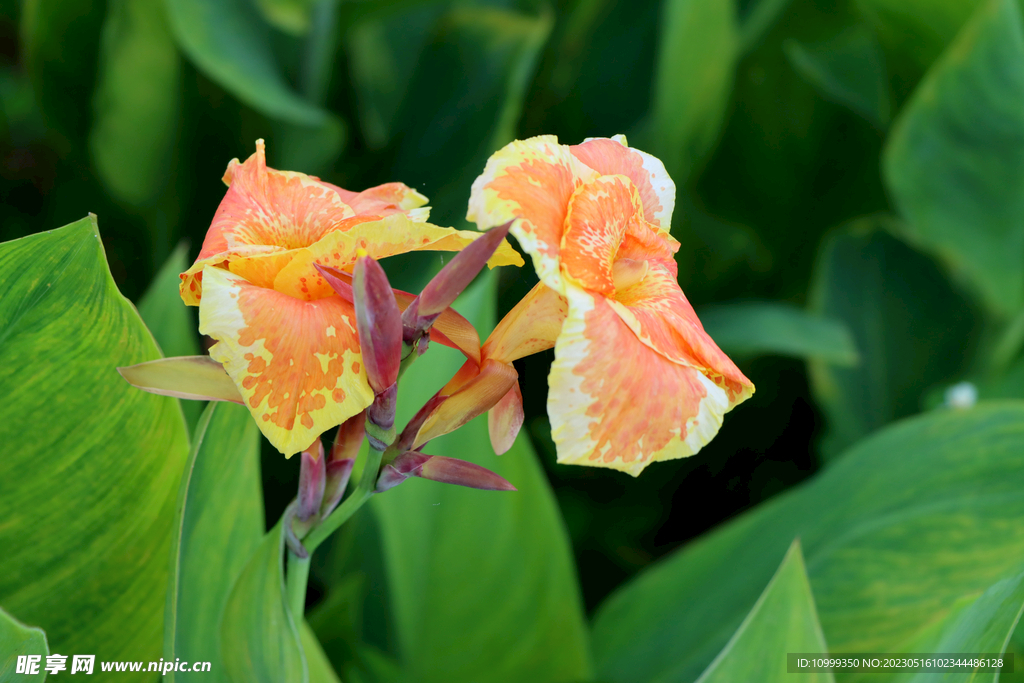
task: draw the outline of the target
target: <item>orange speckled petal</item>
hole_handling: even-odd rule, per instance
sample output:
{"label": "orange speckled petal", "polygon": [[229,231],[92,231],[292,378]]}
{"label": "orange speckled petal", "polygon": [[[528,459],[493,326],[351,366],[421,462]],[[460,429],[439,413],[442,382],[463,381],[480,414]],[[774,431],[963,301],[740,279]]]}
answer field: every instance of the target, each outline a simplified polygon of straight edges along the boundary
{"label": "orange speckled petal", "polygon": [[275,447],[287,456],[304,450],[323,432],[363,410],[374,400],[362,365],[352,306],[337,296],[308,303],[255,285],[225,270],[208,266],[203,272],[204,292],[199,312],[200,332],[211,336],[219,342],[210,349],[211,358],[221,363],[238,388],[261,430]]}
{"label": "orange speckled petal", "polygon": [[485,343],[481,353],[485,357],[508,363],[520,358],[552,348],[561,331],[562,324],[567,314],[567,304],[564,298],[543,283],[538,283],[497,325]]}
{"label": "orange speckled petal", "polygon": [[661,267],[654,264],[650,269],[643,281],[616,294],[616,299],[608,302],[611,307],[643,343],[673,362],[696,367],[719,386],[726,390],[731,407],[749,398],[754,389],[753,385],[707,334],[674,277]]}
{"label": "orange speckled petal", "polygon": [[190,268],[179,276],[181,280],[179,291],[182,299],[186,305],[198,306],[201,300],[202,288],[202,271],[207,266],[225,266],[228,262],[239,259],[256,258],[263,256],[287,253],[289,250],[280,247],[260,245],[242,247],[205,258],[198,259]]}
{"label": "orange speckled petal", "polygon": [[[314,267],[314,263],[346,270],[355,262],[358,248],[365,249],[369,255],[379,260],[391,256],[412,251],[459,251],[481,235],[477,232],[456,230],[414,221],[399,212],[374,221],[361,223],[343,232],[332,232],[309,247],[298,251],[290,263],[278,273],[273,286],[277,291],[308,300],[313,300],[332,295],[333,291]],[[523,260],[507,242],[503,242],[487,264],[491,267],[502,265],[523,265]]]}
{"label": "orange speckled petal", "polygon": [[399,212],[407,212],[411,219],[421,222],[426,221],[429,215],[428,199],[424,195],[400,182],[393,182],[384,184],[358,192],[354,192],[326,183],[335,189],[346,203],[351,206],[357,214],[375,214],[381,216]]}
{"label": "orange speckled petal", "polygon": [[675,200],[675,185],[661,161],[651,155],[627,146],[624,135],[611,138],[592,138],[579,145],[570,147],[572,154],[589,167],[603,175],[621,174],[629,177],[638,190],[642,199],[645,220],[667,230],[670,226]]}
{"label": "orange speckled petal", "polygon": [[715,436],[730,405],[726,393],[694,368],[673,363],[637,340],[635,335],[603,298],[567,283],[566,290],[569,313],[555,347],[555,358],[549,378],[548,412],[560,462],[614,468],[637,476],[650,462],[685,457],[695,453]]}
{"label": "orange speckled petal", "polygon": [[561,244],[561,258],[563,273],[587,290],[607,296],[613,295],[615,290],[612,268],[618,249],[626,233],[628,223],[642,210],[639,194],[628,178],[620,175],[599,176],[592,182],[581,186],[571,197]]}
{"label": "orange speckled petal", "polygon": [[570,197],[579,185],[595,178],[597,174],[571,154],[568,147],[559,144],[554,136],[541,136],[510,143],[490,157],[483,173],[473,183],[466,220],[475,221],[481,230],[487,230],[517,218],[511,230],[524,250],[531,254],[537,274],[549,287],[561,292],[561,277],[558,262],[563,226]]}
{"label": "orange speckled petal", "polygon": [[272,245],[289,249],[305,247],[315,242],[345,219],[355,215],[355,210],[342,200],[335,187],[305,174],[275,170],[266,166],[263,140],[258,140],[256,153],[243,163],[232,160],[224,177],[229,188],[219,206],[205,240],[198,261],[244,246],[255,245]]}

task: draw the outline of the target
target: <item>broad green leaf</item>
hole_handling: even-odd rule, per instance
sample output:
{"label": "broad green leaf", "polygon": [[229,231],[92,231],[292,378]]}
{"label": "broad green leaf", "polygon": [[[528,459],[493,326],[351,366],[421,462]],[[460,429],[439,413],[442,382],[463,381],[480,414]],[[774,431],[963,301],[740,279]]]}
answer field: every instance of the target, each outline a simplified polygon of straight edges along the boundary
{"label": "broad green leaf", "polygon": [[857,350],[850,333],[845,324],[837,320],[812,315],[792,305],[775,302],[746,302],[708,306],[701,309],[698,316],[707,332],[723,350],[732,355],[745,356],[764,354],[776,354],[804,358],[814,358],[842,366],[856,365],[858,358]]}
{"label": "broad green leaf", "polygon": [[875,36],[867,26],[860,25],[852,27],[829,41],[805,45],[792,39],[785,46],[787,56],[797,71],[827,99],[849,108],[866,119],[877,128],[883,129],[889,124],[891,107],[888,79],[883,54]]}
{"label": "broad green leaf", "polygon": [[[817,616],[810,585],[807,576],[799,541],[794,540],[777,571],[737,631],[726,646],[698,679],[696,683],[734,683],[738,681],[757,681],[761,683],[789,683],[792,674],[787,673],[787,652],[794,652],[827,654],[828,650]],[[801,674],[800,679],[811,683],[835,683],[832,673]]]}
{"label": "broad green leaf", "polygon": [[326,112],[303,99],[287,82],[273,51],[271,29],[261,19],[254,4],[244,0],[164,0],[173,32],[181,49],[200,70],[246,104],[272,118],[307,126],[321,126],[326,118]]}
{"label": "broad green leaf", "polygon": [[[158,272],[138,303],[138,311],[166,357],[193,356],[200,354],[197,332],[197,322],[194,316],[183,303],[178,292],[179,274],[188,268],[186,244],[181,243],[171,254]],[[202,409],[202,403],[195,401],[182,401],[181,406],[190,429],[194,429]]]}
{"label": "broad green leaf", "polygon": [[173,147],[176,140],[179,102],[180,60],[168,23],[163,4],[155,0],[110,0],[104,25],[97,86],[92,100],[94,112],[89,142],[97,173],[114,197],[133,206],[150,205],[163,190],[171,175]]}
{"label": "broad green leaf", "polygon": [[[1006,651],[1012,634],[1024,610],[1024,574],[999,581],[978,598],[975,602],[952,619],[932,651],[942,653],[1002,653]],[[910,679],[910,683],[955,682],[977,683],[997,681],[997,675],[993,673],[950,672],[945,674],[919,673]],[[1017,671],[1020,663],[1015,661],[1014,667]]]}
{"label": "broad green leaf", "polygon": [[[0,607],[0,681],[33,681],[40,682],[46,679],[47,673],[43,668],[46,662],[46,656],[50,654],[47,645],[46,635],[41,629],[28,627],[19,622]],[[39,655],[41,659],[37,675],[29,676],[23,673],[17,674],[18,656]]]}
{"label": "broad green leaf", "polygon": [[883,43],[892,50],[905,54],[922,69],[927,68],[956,36],[960,29],[983,0],[857,0],[857,6],[874,27]]}
{"label": "broad green leaf", "polygon": [[[0,354],[0,392],[5,398],[4,419],[0,421],[0,441],[8,451],[0,463],[0,543],[4,551],[4,571],[0,573],[0,604],[20,619],[43,627],[53,652],[93,654],[103,661],[159,659],[176,493],[188,451],[186,427],[175,401],[136,390],[118,376],[115,367],[159,358],[159,350],[131,304],[119,294],[110,276],[93,216],[59,229],[0,244]],[[151,680],[151,675],[124,675],[123,680]]]}
{"label": "broad green leaf", "polygon": [[82,104],[90,102],[93,92],[92,74],[96,67],[106,3],[89,0],[24,0],[21,16],[20,38],[23,63],[30,76],[43,117],[51,137],[56,137],[63,151],[79,146],[87,136],[90,120],[89,107]]}
{"label": "broad green leaf", "polygon": [[[411,480],[373,499],[373,509],[379,518],[394,619],[404,666],[411,681],[451,683],[533,681],[537,683],[585,680],[591,671],[584,619],[567,535],[546,478],[524,435],[501,459],[492,452],[483,415],[456,432],[431,442],[425,451],[469,460],[495,471],[519,488],[516,492],[479,491],[422,480]],[[432,345],[430,353],[409,369],[399,392],[399,424],[403,424],[462,365],[458,355]],[[495,274],[488,274],[456,306],[484,332],[494,325]]]}
{"label": "broad green leaf", "polygon": [[429,37],[397,117],[396,131],[401,131],[392,175],[424,192],[431,200],[433,221],[447,226],[464,221],[469,186],[482,171],[489,155],[513,139],[536,62],[553,22],[550,12],[535,16],[494,8],[466,6],[454,8],[441,17]]}
{"label": "broad green leaf", "polygon": [[299,631],[286,603],[282,559],[284,547],[283,523],[279,523],[266,534],[238,577],[225,606],[220,637],[221,659],[230,680],[236,683],[304,683],[310,679],[300,642]]}
{"label": "broad green leaf", "polygon": [[301,35],[310,29],[311,15],[312,9],[317,0],[256,0],[256,4],[265,19],[272,24],[285,31],[297,35]]}
{"label": "broad green leaf", "polygon": [[725,115],[733,84],[735,68],[739,53],[738,31],[733,0],[667,0],[663,6],[650,127],[640,146],[661,158],[677,186],[681,186],[717,140]]}
{"label": "broad green leaf", "polygon": [[927,74],[895,122],[883,156],[884,178],[899,210],[907,220],[900,234],[943,260],[956,276],[967,282],[991,311],[1002,316],[1010,316],[1024,307],[1024,110],[1017,105],[1024,97],[1024,29],[1017,0],[992,0],[985,2],[954,42]]}
{"label": "broad green leaf", "polygon": [[[246,407],[225,403],[210,403],[194,431],[192,449],[179,494],[177,535],[172,554],[172,571],[165,616],[164,659],[212,662],[211,671],[223,672],[219,646],[221,617],[232,586],[263,537],[264,517],[259,467],[259,433]],[[165,680],[182,682],[207,678],[210,673],[179,673],[165,675]]]}
{"label": "broad green leaf", "polygon": [[693,542],[647,570],[613,594],[598,610],[592,630],[598,680],[629,683],[692,681],[718,653],[748,613],[793,537],[800,537],[823,631],[831,652],[914,652],[907,648],[958,607],[964,596],[975,596],[999,580],[1017,573],[1024,558],[1024,531],[1017,522],[1024,511],[1024,472],[1017,466],[1024,444],[1024,402],[1010,401],[980,406],[968,411],[937,411],[898,423],[857,445],[820,474]]}
{"label": "broad green leaf", "polygon": [[742,51],[746,53],[758,47],[762,39],[788,7],[792,0],[754,0],[747,3],[747,9],[739,18],[740,29],[739,41]]}
{"label": "broad green leaf", "polygon": [[316,636],[307,623],[303,622],[300,628],[300,640],[303,652],[307,662],[310,683],[341,683]]}
{"label": "broad green leaf", "polygon": [[975,323],[973,311],[963,297],[953,291],[934,263],[877,228],[888,219],[865,219],[832,234],[819,253],[810,295],[810,308],[814,313],[843,322],[852,335],[861,360],[856,367],[843,368],[824,360],[812,360],[810,367],[812,391],[828,419],[828,433],[822,450],[829,459],[865,435],[898,418],[921,411],[927,390],[959,376],[969,360],[970,344]]}

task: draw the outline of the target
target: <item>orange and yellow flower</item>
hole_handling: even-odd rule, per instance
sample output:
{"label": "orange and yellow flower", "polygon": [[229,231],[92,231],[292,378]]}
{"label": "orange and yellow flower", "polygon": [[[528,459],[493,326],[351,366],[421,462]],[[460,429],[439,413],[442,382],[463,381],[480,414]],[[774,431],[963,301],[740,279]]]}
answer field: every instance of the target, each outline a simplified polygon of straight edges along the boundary
{"label": "orange and yellow flower", "polygon": [[[556,355],[549,378],[548,412],[560,462],[610,467],[638,475],[649,463],[693,455],[711,440],[720,428],[724,414],[753,394],[754,386],[708,336],[677,283],[677,268],[673,255],[680,246],[668,233],[676,188],[659,160],[627,146],[624,137],[588,140],[577,146],[562,145],[551,135],[511,143],[493,155],[473,185],[467,218],[485,230],[514,220],[511,231],[531,257],[541,282],[498,326],[482,348],[482,359],[506,363],[553,346]],[[501,412],[490,424],[505,424],[518,408],[511,392],[495,407]]]}
{"label": "orange and yellow flower", "polygon": [[[224,367],[263,433],[286,456],[304,450],[323,432],[365,409],[373,400],[360,353],[353,305],[337,295],[314,266],[318,264],[350,272],[360,249],[377,259],[405,252],[423,250],[458,251],[478,237],[479,233],[437,227],[426,222],[429,212],[425,197],[401,183],[388,183],[356,194],[301,173],[274,170],[266,165],[263,140],[259,140],[255,154],[243,163],[232,160],[223,179],[229,188],[216,213],[196,263],[181,275],[181,295],[186,304],[199,306],[200,332],[217,340],[209,355]],[[490,260],[489,265],[522,265],[522,259],[505,242]]]}

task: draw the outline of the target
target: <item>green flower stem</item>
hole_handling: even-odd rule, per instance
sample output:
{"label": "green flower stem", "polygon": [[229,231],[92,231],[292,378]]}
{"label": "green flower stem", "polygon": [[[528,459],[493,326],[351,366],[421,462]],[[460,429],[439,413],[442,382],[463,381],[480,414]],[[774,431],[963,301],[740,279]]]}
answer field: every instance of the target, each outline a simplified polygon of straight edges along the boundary
{"label": "green flower stem", "polygon": [[304,615],[306,594],[311,556],[300,558],[289,548],[287,556],[286,594],[289,607],[298,627]]}
{"label": "green flower stem", "polygon": [[371,447],[368,452],[367,459],[359,483],[356,488],[329,517],[322,522],[303,540],[303,544],[311,555],[319,545],[353,515],[370,497],[376,487],[376,482],[383,452]]}

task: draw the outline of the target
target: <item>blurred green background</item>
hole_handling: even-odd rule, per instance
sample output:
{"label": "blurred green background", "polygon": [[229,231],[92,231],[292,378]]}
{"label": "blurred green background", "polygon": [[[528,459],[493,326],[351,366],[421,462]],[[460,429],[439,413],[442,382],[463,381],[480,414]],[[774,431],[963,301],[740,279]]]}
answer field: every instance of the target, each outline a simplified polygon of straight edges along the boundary
{"label": "blurred green background", "polygon": [[[1024,365],[1017,362],[1024,335],[1024,39],[1019,7],[1011,0],[674,0],[652,1],[206,0],[5,0],[0,15],[0,242],[58,227],[95,212],[114,279],[124,294],[137,303],[179,243],[194,258],[225,189],[220,179],[229,159],[250,156],[257,138],[266,138],[270,166],[313,174],[353,191],[398,179],[429,196],[436,224],[463,228],[470,185],[492,152],[514,138],[553,133],[565,144],[618,133],[664,160],[678,187],[672,232],[679,241],[679,281],[709,330],[758,387],[755,396],[728,416],[719,437],[693,458],[652,466],[636,480],[616,472],[556,465],[544,408],[550,351],[518,362],[527,415],[524,433],[539,453],[569,531],[588,614],[625,580],[705,531],[808,478],[861,438],[902,417],[943,407],[948,387],[967,380],[982,399],[1024,396]],[[299,465],[265,448],[261,465],[270,526],[294,494]],[[443,261],[435,254],[400,257],[385,264],[397,287],[415,291]],[[537,281],[528,268],[500,273],[499,318]],[[311,607],[325,590],[314,575]]]}

